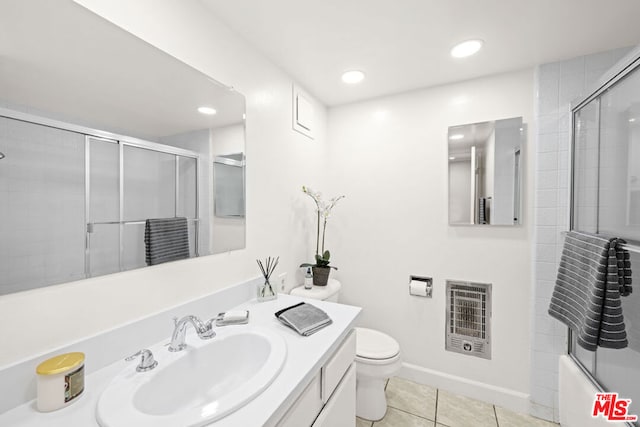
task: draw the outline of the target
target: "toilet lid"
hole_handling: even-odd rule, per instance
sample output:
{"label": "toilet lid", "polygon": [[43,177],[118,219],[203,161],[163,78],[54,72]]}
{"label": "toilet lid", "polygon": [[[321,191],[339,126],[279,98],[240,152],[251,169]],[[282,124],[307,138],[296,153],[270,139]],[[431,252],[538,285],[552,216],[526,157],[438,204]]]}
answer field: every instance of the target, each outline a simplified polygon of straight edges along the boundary
{"label": "toilet lid", "polygon": [[398,342],[388,335],[378,331],[366,328],[355,328],[356,332],[356,356],[371,359],[386,359],[394,357],[399,353],[400,349]]}

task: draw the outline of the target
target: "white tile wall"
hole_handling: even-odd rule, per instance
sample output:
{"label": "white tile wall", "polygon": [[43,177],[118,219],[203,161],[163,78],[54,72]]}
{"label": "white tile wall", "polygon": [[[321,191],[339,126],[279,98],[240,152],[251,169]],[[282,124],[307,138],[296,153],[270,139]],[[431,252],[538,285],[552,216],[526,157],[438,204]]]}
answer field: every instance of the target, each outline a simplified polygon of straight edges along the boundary
{"label": "white tile wall", "polygon": [[537,132],[535,218],[534,298],[533,329],[531,352],[531,414],[544,419],[559,421],[558,406],[558,357],[566,352],[566,327],[547,314],[562,246],[561,231],[568,230],[568,197],[571,126],[571,104],[590,90],[604,72],[630,50],[625,48],[540,66],[537,71],[536,115],[538,126]]}

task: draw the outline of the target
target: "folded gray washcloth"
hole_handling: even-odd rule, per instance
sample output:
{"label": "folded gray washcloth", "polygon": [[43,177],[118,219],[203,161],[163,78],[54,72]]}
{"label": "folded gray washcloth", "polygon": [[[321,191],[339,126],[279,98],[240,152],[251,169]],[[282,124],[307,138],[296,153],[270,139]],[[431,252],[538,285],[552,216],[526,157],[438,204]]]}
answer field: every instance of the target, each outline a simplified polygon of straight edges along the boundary
{"label": "folded gray washcloth", "polygon": [[332,319],[322,310],[312,305],[303,302],[286,308],[275,313],[275,316],[284,324],[304,336],[308,336],[329,325],[332,323]]}

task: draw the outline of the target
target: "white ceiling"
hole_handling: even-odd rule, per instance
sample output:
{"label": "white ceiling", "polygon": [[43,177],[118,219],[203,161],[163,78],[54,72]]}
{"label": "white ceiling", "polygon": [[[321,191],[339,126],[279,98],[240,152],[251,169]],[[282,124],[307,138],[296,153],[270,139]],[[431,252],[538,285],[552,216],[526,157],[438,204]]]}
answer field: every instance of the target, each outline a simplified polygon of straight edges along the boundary
{"label": "white ceiling", "polygon": [[[42,0],[2,0],[0,11],[0,102],[7,102],[11,107],[20,106],[34,113],[94,128],[153,140],[198,129],[213,128],[243,122],[244,97],[213,81],[206,76],[73,2]],[[196,108],[204,105],[214,107],[219,113],[214,116],[205,116],[197,112]]]}
{"label": "white ceiling", "polygon": [[[487,141],[493,132],[495,127],[495,121],[491,121],[489,122],[485,122],[449,127],[448,134],[449,138],[448,142],[449,150],[449,155],[469,151],[472,146],[477,145],[485,145]],[[456,134],[463,135],[462,139],[451,140],[450,137]]]}
{"label": "white ceiling", "polygon": [[[640,42],[640,1],[636,0],[382,0],[325,0],[312,2],[303,0],[201,0],[218,17],[251,43],[324,103],[331,106],[404,91],[531,67],[536,65],[616,48],[634,45]],[[486,44],[477,56],[464,59],[452,59],[448,52],[454,44],[471,38],[482,38]],[[340,79],[341,73],[349,69],[361,69],[368,75],[361,85],[345,86]]]}

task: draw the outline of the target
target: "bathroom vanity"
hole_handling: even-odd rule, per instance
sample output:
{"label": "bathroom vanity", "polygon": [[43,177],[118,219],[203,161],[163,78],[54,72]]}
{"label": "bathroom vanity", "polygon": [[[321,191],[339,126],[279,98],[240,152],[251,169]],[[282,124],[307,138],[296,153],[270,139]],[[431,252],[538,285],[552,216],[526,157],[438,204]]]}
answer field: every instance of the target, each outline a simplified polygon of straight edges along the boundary
{"label": "bathroom vanity", "polygon": [[[250,311],[250,324],[216,327],[219,336],[208,341],[212,343],[243,331],[264,331],[264,335],[275,335],[286,345],[286,357],[279,372],[263,391],[234,411],[212,423],[201,421],[198,425],[210,425],[218,427],[247,426],[291,427],[314,426],[353,426],[355,422],[355,341],[354,324],[361,308],[321,301],[312,301],[314,305],[324,310],[333,320],[332,324],[308,337],[303,337],[280,323],[274,316],[274,312],[303,300],[301,298],[281,294],[276,300],[260,303],[254,300],[246,301],[225,309],[246,309]],[[137,362],[126,362],[122,360],[130,354],[123,353],[113,362],[87,375],[84,395],[75,403],[61,410],[48,413],[38,413],[33,400],[0,414],[0,425],[10,425],[14,427],[33,427],[45,425],[52,427],[74,425],[106,427],[96,421],[96,408],[104,391],[124,377],[138,379],[145,375],[153,375],[153,370],[148,372],[135,372]],[[167,350],[166,344],[170,339],[171,325],[167,324],[165,340],[149,346],[160,366],[169,366],[177,356]],[[187,350],[200,351],[208,343],[199,339],[192,327],[187,332],[186,340]],[[121,339],[129,342],[134,341],[130,335],[130,325],[123,328]],[[83,352],[85,346],[96,346],[94,337],[91,343],[79,343],[74,346]],[[93,350],[88,351],[87,366],[91,367]],[[187,308],[181,307],[173,311],[177,315],[183,315]],[[244,284],[247,289],[252,288],[253,284]],[[218,312],[211,312],[209,316],[215,316]],[[108,340],[100,344],[108,346]],[[34,364],[41,358],[34,358]],[[7,374],[6,369],[0,376]]]}
{"label": "bathroom vanity", "polygon": [[355,421],[355,405],[356,375],[355,368],[356,338],[355,331],[352,330],[339,347],[331,356],[329,360],[315,373],[310,383],[298,397],[294,403],[276,426],[281,427],[296,427],[309,425],[315,427],[333,427],[353,425]]}

